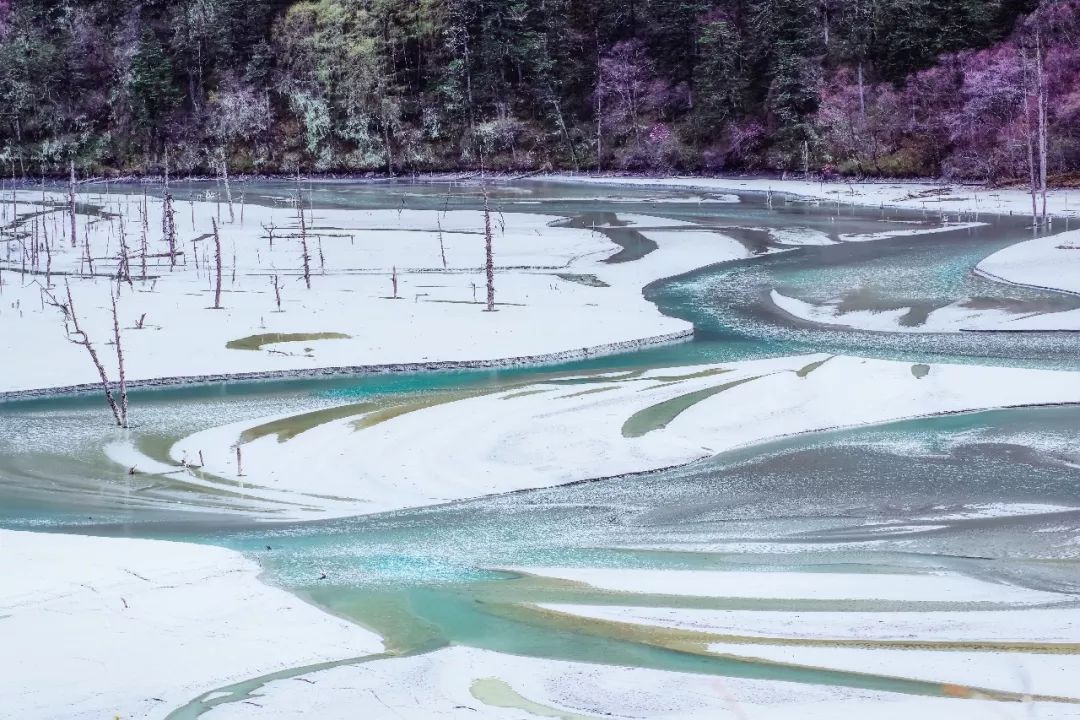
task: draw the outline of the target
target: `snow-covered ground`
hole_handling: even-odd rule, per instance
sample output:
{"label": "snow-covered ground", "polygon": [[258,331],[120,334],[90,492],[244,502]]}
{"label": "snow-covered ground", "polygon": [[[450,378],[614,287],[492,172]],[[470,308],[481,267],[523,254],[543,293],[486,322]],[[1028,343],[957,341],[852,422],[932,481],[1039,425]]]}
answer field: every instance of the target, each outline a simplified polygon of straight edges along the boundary
{"label": "snow-covered ground", "polygon": [[[1019,188],[992,188],[964,184],[889,181],[861,182],[801,180],[797,179],[672,177],[662,178],[588,177],[551,176],[548,180],[573,183],[639,187],[658,187],[708,191],[745,191],[781,193],[821,202],[916,209],[948,216],[983,213],[1030,216],[1032,209],[1030,194]],[[1048,213],[1059,217],[1080,217],[1080,191],[1072,188],[1048,191],[1047,202]]]}
{"label": "snow-covered ground", "polygon": [[1060,601],[1064,597],[1059,594],[988,582],[959,575],[942,573],[877,573],[871,574],[746,571],[715,571],[572,567],[530,567],[508,569],[512,571],[578,582],[597,588],[621,592],[704,597],[821,600],[864,600],[974,603],[999,603],[1015,605],[1032,605]]}
{"label": "snow-covered ground", "polygon": [[[93,383],[98,376],[84,349],[66,340],[61,314],[42,293],[47,281],[55,298],[65,302],[65,281],[69,282],[77,315],[115,380],[110,292],[119,289],[118,306],[128,380],[391,364],[499,360],[561,354],[571,357],[622,349],[657,340],[685,339],[692,330],[688,322],[664,316],[642,297],[641,288],[651,281],[713,263],[749,256],[748,250],[730,238],[706,231],[678,232],[670,228],[689,224],[626,213],[619,219],[657,241],[659,249],[628,264],[602,262],[620,249],[598,231],[550,226],[558,217],[517,213],[493,214],[497,313],[482,312],[485,297],[483,215],[478,211],[315,210],[306,215],[311,291],[305,287],[299,221],[295,208],[248,206],[229,223],[227,211],[220,210],[224,309],[214,311],[215,255],[210,233],[220,208],[209,202],[177,203],[177,265],[171,265],[161,228],[162,202],[148,198],[147,280],[142,280],[141,198],[84,196],[79,202],[100,203],[113,217],[78,214],[78,246],[71,247],[64,196],[50,195],[48,211],[38,218],[36,263],[31,256],[32,238],[0,243],[0,353],[5,359],[0,392]],[[272,334],[295,336],[276,343],[270,338],[256,349],[228,348],[230,342]],[[20,192],[20,214],[42,211],[40,193]],[[121,256],[122,231],[133,282],[115,282]],[[274,277],[280,286],[281,310],[275,299]],[[95,276],[85,258],[87,237]],[[32,234],[34,225],[23,222],[23,232]],[[399,299],[392,299],[395,272]]]}
{"label": "snow-covered ground", "polygon": [[0,716],[30,720],[100,720],[104,718],[159,718],[201,693],[232,682],[290,667],[377,653],[383,648],[378,637],[350,623],[324,613],[288,593],[258,581],[259,566],[229,550],[179,543],[0,531]]}
{"label": "snow-covered ground", "polygon": [[[958,611],[842,612],[820,611],[804,612],[645,607],[596,605],[545,604],[541,607],[559,612],[595,619],[753,639],[785,638],[810,641],[936,643],[958,643],[980,641],[1007,643],[1080,643],[1080,610],[1059,608],[1051,609],[1027,608],[1002,610]],[[789,591],[801,592],[803,587],[789,581]],[[876,582],[877,575],[863,577],[863,582]],[[528,572],[539,572],[527,567]]]}
{"label": "snow-covered ground", "polygon": [[1019,314],[1003,309],[985,308],[970,299],[961,300],[929,312],[921,323],[906,325],[904,321],[912,311],[911,306],[884,310],[841,310],[844,300],[840,298],[830,302],[814,303],[788,296],[772,289],[770,296],[771,302],[790,316],[822,325],[839,326],[861,330],[886,332],[943,333],[977,330],[1030,329],[1032,323],[1042,324],[1042,329],[1065,330],[1080,329],[1080,325],[1073,328],[1073,323],[1080,320],[1080,313],[1073,311],[1055,313]]}
{"label": "snow-covered ground", "polygon": [[358,717],[390,717],[420,720],[431,718],[501,718],[546,717],[575,720],[648,718],[658,720],[694,719],[739,720],[828,720],[871,717],[882,720],[907,720],[913,716],[933,720],[979,720],[990,717],[1013,720],[1035,716],[1049,720],[1080,717],[1079,707],[1057,703],[1005,703],[982,700],[921,697],[874,691],[769,680],[704,675],[520,657],[455,646],[422,656],[378,661],[362,665],[342,667],[304,677],[308,682],[279,681],[262,688],[254,704],[230,704],[217,707],[205,716],[206,720],[269,720],[314,717],[324,720],[341,720]]}
{"label": "snow-covered ground", "polygon": [[[1059,235],[1022,242],[999,251],[980,262],[975,270],[989,278],[1003,282],[1080,294],[1080,231],[1070,231]],[[1080,309],[1057,313],[1017,319],[995,325],[994,329],[1021,331],[1066,329],[1071,330],[1080,330]]]}
{"label": "snow-covered ground", "polygon": [[[640,633],[656,629],[678,631],[675,642],[704,644],[711,653],[802,666],[819,667],[1028,694],[1076,697],[1075,678],[1080,671],[1080,622],[1074,609],[1045,608],[1076,597],[1032,590],[949,574],[862,574],[740,571],[732,572],[600,568],[525,568],[521,571],[545,577],[567,580],[621,593],[663,595],[781,600],[790,605],[823,600],[852,607],[861,601],[903,602],[907,608],[926,608],[893,612],[838,611],[712,610],[672,607],[546,604],[541,607],[562,615],[639,628]],[[922,603],[991,603],[995,610],[985,606],[956,613]]]}
{"label": "snow-covered ground", "polygon": [[[181,440],[170,451],[177,462],[203,456],[206,470],[215,476],[245,482],[253,499],[297,499],[331,514],[380,511],[661,468],[691,462],[727,450],[790,434],[933,414],[1029,404],[1080,402],[1080,373],[956,365],[913,365],[906,363],[819,354],[805,356],[595,376],[573,384],[558,379],[447,402],[401,406],[401,412],[359,411],[355,416],[318,425],[284,441],[272,433],[242,444],[244,477],[236,476],[235,447],[244,431],[279,417],[212,428]],[[193,474],[191,482],[215,482]],[[420,437],[425,452],[415,451]]]}

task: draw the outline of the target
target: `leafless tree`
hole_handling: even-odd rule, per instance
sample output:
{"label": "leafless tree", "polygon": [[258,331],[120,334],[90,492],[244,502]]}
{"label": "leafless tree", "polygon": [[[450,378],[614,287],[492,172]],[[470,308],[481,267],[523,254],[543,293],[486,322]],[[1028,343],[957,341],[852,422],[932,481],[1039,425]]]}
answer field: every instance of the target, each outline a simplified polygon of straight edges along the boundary
{"label": "leafless tree", "polygon": [[116,296],[110,292],[114,334],[115,351],[117,356],[120,400],[119,404],[120,420],[120,426],[125,428],[129,425],[127,419],[128,413],[128,399],[126,381],[125,367],[117,309]]}
{"label": "leafless tree", "polygon": [[69,192],[69,213],[71,237],[71,248],[77,247],[77,240],[78,236],[76,214],[76,196],[75,192],[76,178],[74,160],[72,159],[69,166],[70,173]]}
{"label": "leafless tree", "polygon": [[393,295],[392,296],[393,299],[398,299],[398,277],[397,273],[396,266],[393,265],[391,278]]}
{"label": "leafless tree", "polygon": [[447,259],[446,259],[444,243],[443,232],[441,225],[441,219],[437,217],[438,236],[442,265],[445,270],[447,267]]}
{"label": "leafless tree", "polygon": [[222,259],[220,237],[216,218],[211,218],[213,231],[212,233],[215,246],[215,259],[216,271],[215,294],[215,301],[212,309],[223,309],[221,303],[222,281]]}
{"label": "leafless tree", "polygon": [[485,311],[490,312],[495,311],[494,265],[493,256],[493,239],[491,217],[488,192],[486,182],[483,186],[484,208],[483,207],[484,222],[485,246],[485,265],[487,289],[487,302]]}
{"label": "leafless tree", "polygon": [[168,248],[170,260],[170,270],[175,268],[177,255],[176,240],[176,221],[173,197],[169,185],[169,158],[166,150],[165,159],[164,176],[163,215],[162,219],[163,231]]}
{"label": "leafless tree", "polygon": [[226,196],[229,212],[230,224],[235,222],[234,208],[230,182],[228,172],[226,154],[221,150],[219,166],[220,173]]}
{"label": "leafless tree", "polygon": [[125,220],[123,215],[120,215],[119,220],[120,257],[117,269],[117,282],[127,282],[131,287],[132,283],[130,268],[129,251],[126,240]]}
{"label": "leafless tree", "polygon": [[271,250],[273,249],[274,235],[276,228],[272,222],[270,225],[262,224],[262,228],[267,232],[269,241],[269,246]]}
{"label": "leafless tree", "polygon": [[1047,91],[1044,72],[1041,33],[1036,27],[1035,36],[1036,60],[1036,76],[1038,117],[1039,175],[1039,187],[1041,195],[1041,221],[1045,224],[1047,219]]}
{"label": "leafless tree", "polygon": [[148,229],[148,210],[145,190],[140,208],[140,247],[141,269],[141,278],[144,282],[147,278]]}
{"label": "leafless tree", "polygon": [[122,404],[116,401],[108,375],[92,342],[80,325],[69,285],[65,280],[66,302],[59,300],[47,289],[41,289],[47,302],[62,312],[66,336],[69,341],[84,348],[87,352],[99,375],[107,403],[118,427],[127,427],[127,407],[126,388],[122,350],[120,343],[115,297],[113,297],[114,334],[117,348],[121,386]]}
{"label": "leafless tree", "polygon": [[280,312],[281,310],[281,298],[280,291],[281,287],[279,283],[278,275],[274,274],[272,277],[273,288],[275,293],[275,298],[277,310]]}
{"label": "leafless tree", "polygon": [[303,274],[307,290],[311,290],[310,257],[307,240],[307,227],[304,212],[302,192],[299,168],[298,165],[296,178],[297,186],[297,205],[300,227],[300,236],[302,247]]}

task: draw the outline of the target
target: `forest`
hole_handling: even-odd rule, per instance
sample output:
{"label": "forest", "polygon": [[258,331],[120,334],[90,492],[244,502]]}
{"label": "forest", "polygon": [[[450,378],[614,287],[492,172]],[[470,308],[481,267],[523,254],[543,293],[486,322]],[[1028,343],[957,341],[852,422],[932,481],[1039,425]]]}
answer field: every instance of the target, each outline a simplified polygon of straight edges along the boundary
{"label": "forest", "polygon": [[0,0],[0,169],[18,177],[65,174],[72,163],[80,174],[140,174],[211,171],[223,166],[237,173],[339,172],[408,173],[483,169],[517,172],[552,170],[650,172],[818,172],[865,176],[936,176],[1000,183],[1028,180],[1040,154],[1052,179],[1066,182],[1080,171],[1080,0],[593,0]]}

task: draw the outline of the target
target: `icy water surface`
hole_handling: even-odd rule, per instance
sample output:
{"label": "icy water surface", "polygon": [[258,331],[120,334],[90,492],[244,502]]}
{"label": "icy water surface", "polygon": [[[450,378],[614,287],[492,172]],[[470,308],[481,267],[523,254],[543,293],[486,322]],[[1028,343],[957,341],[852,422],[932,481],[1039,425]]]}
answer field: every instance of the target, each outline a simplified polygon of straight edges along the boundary
{"label": "icy water surface", "polygon": [[[182,477],[132,478],[105,455],[112,438],[97,397],[55,398],[0,404],[0,525],[173,539],[234,547],[263,563],[268,579],[382,634],[392,653],[415,653],[455,644],[542,657],[925,694],[943,693],[939,684],[702,656],[636,638],[612,637],[596,626],[562,624],[526,608],[537,602],[618,603],[627,599],[498,569],[521,565],[882,572],[945,569],[1065,593],[1080,590],[1080,408],[1017,409],[918,420],[777,441],[669,471],[331,522],[256,525],[234,512],[246,502],[242,486],[216,493],[185,485]],[[926,362],[975,362],[1079,370],[1080,340],[1073,333],[921,334],[868,332],[818,326],[793,320],[768,302],[772,290],[814,302],[849,294],[848,302],[867,308],[917,307],[927,311],[963,299],[1046,312],[1080,307],[1080,298],[992,283],[971,274],[978,260],[1032,233],[1019,218],[979,217],[986,225],[939,234],[790,249],[776,242],[784,231],[832,237],[932,226],[942,219],[935,214],[806,204],[745,194],[733,204],[719,194],[523,183],[497,185],[491,195],[501,211],[561,215],[564,223],[603,231],[623,248],[612,260],[631,263],[653,251],[647,233],[619,224],[620,214],[651,215],[662,228],[723,231],[764,256],[712,267],[653,284],[644,292],[666,313],[693,321],[698,333],[692,343],[559,366],[525,370],[395,375],[181,388],[133,393],[133,443],[150,456],[163,458],[172,442],[207,425],[355,402],[529,382],[550,374],[726,361],[820,351]],[[315,207],[400,209],[478,207],[481,195],[472,185],[304,183]],[[684,607],[806,609],[805,602],[634,596],[633,604]],[[245,202],[288,205],[294,186],[285,182],[238,185]],[[240,700],[267,679],[251,679],[215,702]],[[863,601],[835,609],[898,610],[904,604]],[[213,704],[196,702],[174,714],[175,720],[197,717]],[[179,184],[179,199],[214,188]]]}

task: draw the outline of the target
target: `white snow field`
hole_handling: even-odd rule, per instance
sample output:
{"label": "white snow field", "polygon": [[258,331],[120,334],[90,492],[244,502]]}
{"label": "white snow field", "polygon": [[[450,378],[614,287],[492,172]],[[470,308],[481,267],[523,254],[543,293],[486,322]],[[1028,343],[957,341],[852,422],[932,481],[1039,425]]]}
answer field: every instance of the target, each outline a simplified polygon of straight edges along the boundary
{"label": "white snow field", "polygon": [[259,566],[236,553],[218,548],[169,542],[0,531],[0,717],[30,720],[82,720],[159,718],[195,696],[228,683],[290,667],[377,653],[383,649],[379,637],[355,625],[324,613],[291,594],[258,581]]}
{"label": "white snow field", "polygon": [[1033,605],[1056,602],[1068,598],[1059,593],[1045,592],[985,581],[960,575],[944,573],[877,573],[871,574],[750,571],[711,571],[578,567],[527,567],[506,568],[510,571],[582,583],[596,588],[620,592],[726,598],[830,600],[865,600],[974,603],[998,603],[1014,605]]}
{"label": "white snow field", "polygon": [[[242,445],[244,477],[236,475],[235,448],[245,431],[281,417],[235,423],[199,432],[176,443],[170,453],[178,464],[203,454],[204,470],[217,477],[246,482],[252,499],[298,499],[327,515],[388,510],[681,465],[728,450],[791,434],[942,413],[1031,404],[1080,402],[1080,373],[958,365],[914,366],[908,363],[819,354],[804,356],[594,376],[574,385],[558,379],[456,400],[400,406],[400,411],[360,411],[354,416],[317,425],[285,440],[270,432]],[[215,480],[194,474],[189,481],[211,483]],[[420,437],[425,451],[415,451]]]}
{"label": "white snow field", "polygon": [[[572,615],[602,620],[736,637],[748,640],[790,639],[810,641],[932,643],[942,644],[987,641],[1002,643],[1080,643],[1080,610],[1063,608],[1045,609],[1024,607],[1001,610],[858,612],[812,611],[808,612],[704,609],[567,604],[542,604],[544,608]],[[803,593],[805,587],[789,582],[789,592]],[[522,568],[522,572],[543,573],[535,568]],[[566,569],[557,569],[556,576],[566,575]],[[863,581],[876,581],[876,575]],[[1005,588],[1012,595],[1016,588]],[[1003,587],[991,585],[990,590]]]}
{"label": "white snow field", "polygon": [[963,720],[1044,718],[1050,720],[1080,717],[1080,706],[1047,702],[1023,703],[929,697],[761,679],[715,676],[530,658],[454,646],[421,656],[374,661],[363,665],[340,667],[303,677],[309,682],[278,681],[261,688],[253,704],[233,703],[217,707],[205,715],[206,720],[272,720],[300,718],[339,720],[360,717],[391,717],[415,720],[430,718],[557,718],[563,720],[637,719],[676,720],[709,718],[719,720],[833,720],[843,718]]}
{"label": "white snow field", "polygon": [[[652,281],[714,263],[748,256],[748,251],[732,239],[708,231],[674,232],[680,222],[629,214],[619,219],[657,240],[659,249],[632,263],[603,263],[620,249],[603,235],[590,229],[550,227],[555,216],[508,213],[493,214],[497,313],[482,312],[485,297],[483,215],[478,211],[315,210],[305,212],[311,288],[305,284],[297,209],[250,206],[235,209],[235,223],[213,202],[177,202],[177,265],[171,263],[161,229],[162,201],[148,197],[147,280],[142,280],[142,197],[82,195],[79,203],[100,204],[113,218],[78,214],[78,246],[70,247],[65,196],[47,195],[44,214],[39,218],[36,265],[23,252],[34,240],[0,242],[0,353],[6,358],[0,392],[94,383],[99,378],[84,349],[66,340],[61,313],[43,294],[44,284],[63,302],[67,280],[81,324],[116,380],[110,293],[119,287],[118,307],[128,380],[391,364],[577,357],[688,338],[692,330],[688,322],[664,316],[641,296],[642,287]],[[223,277],[222,310],[213,310],[216,269],[211,222],[219,216]],[[22,192],[20,214],[42,211],[42,193]],[[116,282],[121,253],[121,225],[133,282]],[[274,276],[280,285],[281,309],[276,306]],[[85,258],[88,238],[93,268]],[[395,272],[399,299],[392,299]],[[227,344],[248,339],[239,349]],[[23,267],[37,274],[19,275]]]}
{"label": "white snow field", "polygon": [[[937,215],[954,216],[958,213],[971,214],[983,213],[1026,216],[1032,216],[1031,194],[1020,188],[988,188],[983,186],[943,183],[888,181],[860,182],[757,178],[659,177],[655,178],[550,176],[544,179],[560,182],[636,187],[656,187],[708,191],[745,191],[781,193],[822,203],[834,203],[877,207],[881,206],[925,210]],[[1060,217],[1080,217],[1080,191],[1073,189],[1048,190],[1047,199],[1048,214]]]}
{"label": "white snow field", "polygon": [[[996,252],[979,263],[975,271],[993,280],[1027,286],[1043,288],[1076,294],[1080,294],[1080,231],[1071,231],[1050,237],[1035,239],[1016,244]],[[1080,330],[1080,309],[1016,319],[994,325],[992,329],[1023,331],[1052,330]]]}

